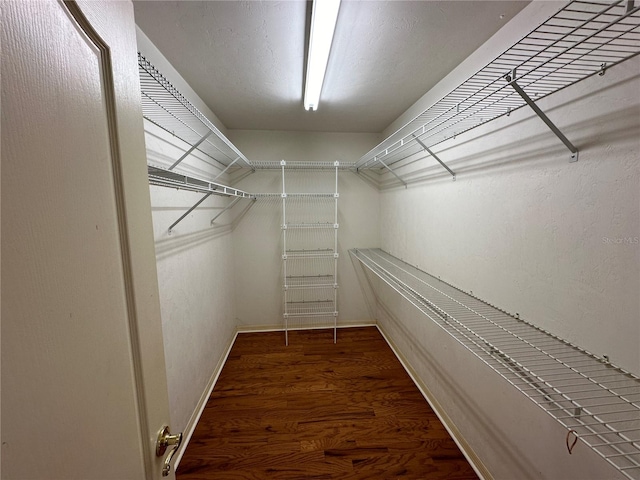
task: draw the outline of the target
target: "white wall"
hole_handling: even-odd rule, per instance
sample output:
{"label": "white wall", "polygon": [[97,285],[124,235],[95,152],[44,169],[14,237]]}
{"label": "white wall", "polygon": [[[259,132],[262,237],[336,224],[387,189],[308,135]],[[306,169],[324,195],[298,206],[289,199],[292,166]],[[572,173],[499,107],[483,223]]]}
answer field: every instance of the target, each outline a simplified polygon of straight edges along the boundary
{"label": "white wall", "polygon": [[[200,402],[204,401],[212,376],[219,370],[227,349],[235,333],[234,270],[231,239],[232,219],[227,211],[218,218],[212,227],[209,222],[231,199],[212,195],[169,233],[167,228],[201,198],[202,194],[152,186],[150,188],[167,373],[172,431],[185,431],[194,421]],[[186,145],[152,123],[145,121],[145,136],[148,162],[167,167],[185,153]],[[225,131],[224,127],[138,28],[138,48],[177,88],[221,130]],[[212,179],[221,171],[209,158],[197,151],[181,163],[176,170],[205,179]],[[228,182],[226,175],[217,181]]]}
{"label": "white wall", "polygon": [[381,282],[377,290],[380,303],[378,322],[384,332],[414,371],[418,380],[440,404],[464,442],[481,461],[483,472],[488,470],[490,477],[499,480],[584,480],[621,479],[625,477],[608,464],[591,449],[579,442],[570,456],[565,445],[567,430],[484,364],[385,284]]}
{"label": "white wall", "polygon": [[[380,193],[362,178],[350,172],[340,173],[340,232],[339,309],[341,322],[358,322],[371,318],[347,250],[353,247],[379,246],[400,257],[593,352],[608,355],[614,363],[640,374],[639,331],[640,252],[638,151],[640,146],[639,62],[637,58],[543,100],[538,103],[580,150],[580,162],[568,164],[569,152],[538,118],[525,108],[438,146],[435,150],[458,174],[456,183],[431,159],[410,162],[398,172],[411,182],[408,188],[386,188]],[[166,227],[198,199],[198,195],[151,188],[160,289],[167,352],[172,418],[180,427],[187,421],[236,326],[241,328],[282,326],[280,199],[241,202],[209,228],[209,221],[226,201],[210,198],[168,237]],[[381,304],[376,318],[482,460],[497,478],[615,478],[615,473],[588,449],[578,447],[570,457],[566,452],[563,429],[384,287],[377,287]],[[382,139],[379,135],[229,130],[229,139],[252,161],[355,161]],[[388,134],[426,105],[436,100],[552,13],[558,3],[535,2],[389,128]],[[260,171],[241,178],[233,178],[236,187],[252,192],[280,192],[280,171]],[[176,156],[163,134],[147,124],[147,139],[150,156],[161,163]]]}
{"label": "white wall", "polygon": [[608,355],[612,362],[640,374],[640,314],[637,293],[640,289],[639,163],[640,137],[640,63],[637,58],[538,102],[580,150],[579,162],[569,163],[569,151],[530,110],[523,109],[437,147],[435,151],[457,174],[456,182],[432,159],[426,158],[397,171],[407,179],[417,180],[407,189],[393,188],[383,192],[381,204],[381,245],[384,249],[494,303],[598,355]]}
{"label": "white wall", "polygon": [[[236,275],[236,288],[237,322],[241,328],[262,327],[282,327],[281,228],[281,198],[258,199],[242,218],[234,232],[234,252]],[[373,246],[379,243],[378,209],[379,191],[353,172],[339,172],[339,243],[338,296],[339,324],[367,321],[371,321],[372,314],[367,307],[347,251],[356,246]],[[381,140],[377,134],[364,134],[252,131],[230,130],[229,135],[233,143],[253,161],[335,161],[354,162]],[[281,174],[280,170],[259,170],[234,184],[245,191],[275,193],[282,191]],[[322,179],[327,179],[327,172],[304,171],[292,174],[290,178],[296,178],[296,187],[312,192],[321,186]],[[324,191],[332,191],[333,186],[329,185]]]}
{"label": "white wall", "polygon": [[[598,355],[608,355],[613,363],[640,375],[640,241],[640,166],[640,62],[637,57],[537,103],[580,150],[579,162],[569,163],[569,151],[529,109],[520,110],[437,146],[434,150],[457,174],[456,182],[432,159],[410,160],[396,172],[410,182],[407,189],[393,185],[394,178],[385,174],[380,206],[381,248],[474,294]],[[470,445],[497,478],[617,478],[615,471],[582,444],[569,457],[564,442],[566,431],[469,354],[386,288],[378,287],[381,304],[377,320],[448,413]],[[507,38],[530,17],[542,17],[543,1],[526,8],[498,37]],[[486,47],[454,72],[459,79],[472,74],[479,55],[489,58]],[[441,92],[456,86],[452,79],[438,86]],[[436,97],[427,94],[422,101],[428,103]]]}
{"label": "white wall", "polygon": [[200,198],[200,194],[173,190],[161,187],[150,187],[155,239],[159,289],[164,338],[172,428],[181,432],[187,425],[209,383],[211,377],[218,367],[235,332],[234,273],[232,258],[231,230],[227,212],[215,222],[221,226],[210,227],[210,221],[229,200],[223,197],[210,197],[175,228],[170,236],[166,229]]}
{"label": "white wall", "polygon": [[[568,164],[568,152],[526,109],[440,150],[458,175],[455,183],[436,166],[423,173],[430,179],[410,185],[408,189],[391,189],[381,194],[381,248],[491,302],[598,355],[608,354],[613,363],[640,374],[639,280],[638,141],[640,134],[637,63],[633,63],[581,84],[542,103],[580,148],[580,162]],[[439,399],[467,439],[498,478],[614,478],[601,472],[599,459],[576,463],[574,458],[561,457],[565,431],[551,424],[542,412],[532,408],[493,374],[463,353],[448,339],[441,339],[418,313],[392,310],[400,320],[397,326],[381,312],[378,319]],[[583,97],[590,87],[601,93]],[[501,438],[508,439],[509,455]],[[553,447],[544,448],[547,439]]]}

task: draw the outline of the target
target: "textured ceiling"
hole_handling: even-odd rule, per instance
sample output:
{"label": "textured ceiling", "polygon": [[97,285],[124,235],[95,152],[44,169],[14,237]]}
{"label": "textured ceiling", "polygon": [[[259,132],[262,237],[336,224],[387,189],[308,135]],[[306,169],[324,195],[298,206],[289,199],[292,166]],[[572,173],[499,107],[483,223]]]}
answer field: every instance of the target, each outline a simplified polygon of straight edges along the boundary
{"label": "textured ceiling", "polygon": [[303,0],[273,1],[159,1],[146,0],[134,2],[136,23],[229,129],[293,130],[347,132],[380,132],[524,7],[529,1],[451,1],[370,1],[342,0],[328,68],[318,111],[306,112],[302,103],[305,44],[307,36],[308,4]]}

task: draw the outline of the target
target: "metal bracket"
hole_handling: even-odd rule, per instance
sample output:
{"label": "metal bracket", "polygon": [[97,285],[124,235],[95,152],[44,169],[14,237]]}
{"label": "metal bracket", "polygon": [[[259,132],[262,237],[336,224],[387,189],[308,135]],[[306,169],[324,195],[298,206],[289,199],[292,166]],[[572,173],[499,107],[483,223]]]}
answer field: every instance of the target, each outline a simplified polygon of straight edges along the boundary
{"label": "metal bracket", "polygon": [[240,160],[240,157],[238,157],[235,159],[216,176],[212,181],[214,181],[224,174],[239,160]]}
{"label": "metal bracket", "polygon": [[168,168],[168,170],[172,170],[179,164],[188,156],[201,144],[213,133],[210,129],[208,132],[185,152],[177,161]]}
{"label": "metal bracket", "polygon": [[213,193],[206,193],[203,197],[177,220],[169,227],[168,231],[169,235],[171,235],[173,228],[178,224],[186,217],[212,194]]}
{"label": "metal bracket", "polygon": [[544,122],[552,131],[565,145],[569,149],[571,153],[570,163],[578,161],[578,150],[535,103],[517,83],[516,78],[516,68],[511,73],[506,75],[505,79],[532,109]]}
{"label": "metal bracket", "polygon": [[453,182],[454,181],[456,180],[456,174],[433,152],[416,136],[414,134],[413,136],[417,143],[435,159],[452,175]]}
{"label": "metal bracket", "polygon": [[377,160],[388,170],[407,188],[408,186],[406,182],[399,176],[388,166],[380,159],[378,158]]}
{"label": "metal bracket", "polygon": [[607,64],[606,63],[602,63],[600,67],[600,70],[598,74],[600,76],[604,76],[605,73],[607,68]]}
{"label": "metal bracket", "polygon": [[228,205],[213,218],[210,223],[213,225],[216,219],[220,216],[226,211],[232,208],[236,203],[244,197],[236,197],[235,199],[231,201]]}

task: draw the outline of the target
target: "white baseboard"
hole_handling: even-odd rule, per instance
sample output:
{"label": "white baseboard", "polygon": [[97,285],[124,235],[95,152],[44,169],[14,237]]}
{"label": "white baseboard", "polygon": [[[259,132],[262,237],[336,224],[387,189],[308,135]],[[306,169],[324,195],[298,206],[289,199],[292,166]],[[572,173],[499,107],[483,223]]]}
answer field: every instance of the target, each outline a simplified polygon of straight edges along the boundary
{"label": "white baseboard", "polygon": [[[284,328],[282,324],[257,325],[242,325],[237,327],[238,333],[246,333],[253,332],[257,333],[262,332],[284,332]],[[375,326],[377,321],[369,319],[365,320],[359,320],[341,321],[337,326],[338,329],[343,328],[349,328]],[[290,328],[289,331],[298,330],[329,329],[333,327],[330,324],[325,326],[301,327]]]}
{"label": "white baseboard", "polygon": [[229,354],[238,334],[238,330],[236,330],[229,343],[224,353],[213,372],[207,385],[196,407],[183,432],[183,439],[176,456],[174,464],[174,471],[177,471],[179,464],[198,423],[210,396],[229,355]]}
{"label": "white baseboard", "polygon": [[395,345],[386,334],[380,325],[375,324],[379,331],[406,371],[420,391],[450,435],[472,467],[481,479],[486,480],[492,480],[493,476],[463,437],[459,430],[445,411],[426,386],[420,379],[406,358],[400,352]]}
{"label": "white baseboard", "polygon": [[[214,388],[218,378],[226,362],[232,347],[239,333],[285,331],[280,323],[279,325],[250,325],[238,326],[217,366],[214,370],[206,387],[200,399],[183,432],[183,440],[176,455],[174,466],[174,470],[178,470],[177,469],[195,429]],[[375,320],[364,320],[362,321],[349,321],[341,323],[337,328],[346,328],[360,326],[375,326]]]}
{"label": "white baseboard", "polygon": [[[493,477],[462,436],[455,425],[445,412],[442,407],[432,395],[426,386],[420,380],[406,359],[398,350],[394,344],[385,333],[381,326],[373,320],[344,322],[336,327],[341,328],[350,328],[375,326],[379,331],[402,365],[405,370],[412,379],[437,416],[480,478],[484,480],[491,480]],[[232,347],[239,333],[284,331],[281,325],[270,325],[256,326],[239,326],[230,341],[223,355],[215,369],[183,433],[183,440],[175,459],[174,468],[176,471],[181,460],[222,370],[226,362]]]}

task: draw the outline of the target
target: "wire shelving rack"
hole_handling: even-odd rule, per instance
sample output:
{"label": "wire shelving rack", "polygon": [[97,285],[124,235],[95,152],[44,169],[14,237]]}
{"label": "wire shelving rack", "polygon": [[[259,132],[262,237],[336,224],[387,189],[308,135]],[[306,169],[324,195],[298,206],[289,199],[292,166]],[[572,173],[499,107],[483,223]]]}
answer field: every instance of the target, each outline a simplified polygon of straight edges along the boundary
{"label": "wire shelving rack", "polygon": [[230,209],[240,200],[244,198],[255,200],[254,196],[244,191],[218,183],[186,175],[157,166],[148,165],[148,180],[151,185],[189,191],[204,194],[201,198],[174,222],[168,227],[168,233],[171,234],[174,228],[181,222],[194,210],[212,195],[230,197],[234,197],[210,222],[212,226],[216,219],[226,211]]}
{"label": "wire shelving rack", "polygon": [[158,166],[148,165],[148,174],[149,184],[153,185],[178,189],[201,193],[246,198],[254,198],[251,194],[241,190],[218,183],[186,175],[163,168]]}
{"label": "wire shelving rack", "polygon": [[406,184],[391,167],[402,160],[432,156],[455,178],[455,173],[430,149],[438,144],[529,104],[571,151],[571,161],[577,161],[578,151],[538,107],[535,102],[575,83],[597,74],[603,75],[606,70],[640,53],[640,5],[636,5],[633,0],[573,0],[506,51],[391,135],[356,162],[356,169],[387,168],[402,182]]}
{"label": "wire shelving rack", "polygon": [[[299,161],[292,164],[281,160],[280,165],[282,176],[282,259],[283,281],[283,313],[285,336],[285,342],[288,346],[288,330],[292,328],[333,328],[334,344],[336,340],[338,311],[337,306],[338,282],[337,277],[338,255],[338,172],[340,168],[340,162],[334,162],[331,167],[335,176],[332,180],[333,192],[323,192],[289,193],[286,171],[290,169],[297,170]],[[302,168],[316,168],[327,170],[327,164],[308,166],[315,162],[311,162]]]}
{"label": "wire shelving rack", "polygon": [[[138,59],[143,117],[150,122],[163,129],[183,144],[184,153],[168,167],[148,164],[148,179],[150,185],[179,189],[204,194],[201,198],[168,228],[169,235],[174,228],[211,195],[220,195],[235,198],[217,215],[211,221],[211,225],[223,213],[234,206],[240,198],[256,199],[253,195],[238,189],[224,185],[215,181],[232,168],[252,167],[248,159],[214,126],[212,122],[182,95],[142,54],[138,53]],[[214,180],[207,180],[173,170],[193,154],[196,150],[205,155],[219,171]]]}
{"label": "wire shelving rack", "polygon": [[567,429],[567,448],[571,439],[579,439],[630,479],[640,479],[640,378],[576,346],[447,283],[379,249],[350,249],[351,255],[499,375]]}
{"label": "wire shelving rack", "polygon": [[168,170],[172,170],[176,166],[196,149],[207,156],[217,164],[219,168],[225,169],[234,165],[238,167],[253,168],[250,161],[235,147],[213,123],[176,89],[142,54],[138,53],[138,60],[142,99],[142,108],[144,118],[158,126],[180,140],[185,143],[185,153]]}
{"label": "wire shelving rack", "polygon": [[[336,167],[335,162],[301,161],[286,161],[287,170],[334,170]],[[256,161],[252,163],[253,168],[262,170],[277,169],[281,169],[281,162],[277,161]],[[344,162],[340,161],[338,164],[338,170],[351,170],[355,169],[356,162]]]}

